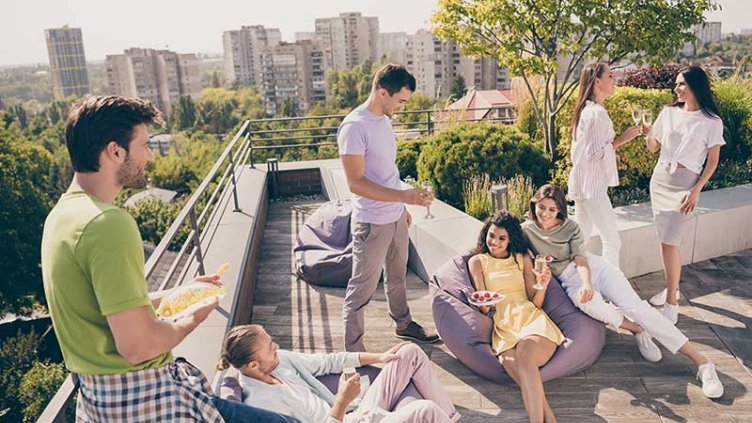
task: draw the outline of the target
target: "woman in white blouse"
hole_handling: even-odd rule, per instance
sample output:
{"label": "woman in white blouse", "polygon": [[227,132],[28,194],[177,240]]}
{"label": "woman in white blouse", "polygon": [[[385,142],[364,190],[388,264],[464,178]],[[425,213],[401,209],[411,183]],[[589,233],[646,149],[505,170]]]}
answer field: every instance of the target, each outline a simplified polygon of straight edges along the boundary
{"label": "woman in white blouse", "polygon": [[586,65],[581,73],[579,93],[571,128],[573,139],[571,149],[571,159],[573,166],[569,174],[568,189],[568,196],[575,201],[575,220],[578,222],[586,241],[594,232],[600,235],[602,246],[602,255],[606,261],[618,269],[621,243],[614,211],[607,192],[608,187],[619,185],[615,149],[641,135],[641,126],[629,127],[622,135],[616,138],[612,122],[604,105],[604,100],[615,92],[615,83],[607,63],[597,62]]}
{"label": "woman in white blouse", "polygon": [[661,251],[667,288],[649,300],[655,305],[664,304],[663,314],[676,324],[678,317],[679,284],[681,272],[681,260],[679,246],[684,228],[697,204],[701,190],[716,170],[719,159],[720,147],[725,144],[723,137],[723,123],[711,90],[710,82],[706,73],[699,66],[690,66],[681,70],[677,76],[675,88],[676,102],[662,110],[651,129],[647,142],[647,149],[652,152],[660,151],[659,160],[651,177],[650,190],[652,208],[661,243]]}

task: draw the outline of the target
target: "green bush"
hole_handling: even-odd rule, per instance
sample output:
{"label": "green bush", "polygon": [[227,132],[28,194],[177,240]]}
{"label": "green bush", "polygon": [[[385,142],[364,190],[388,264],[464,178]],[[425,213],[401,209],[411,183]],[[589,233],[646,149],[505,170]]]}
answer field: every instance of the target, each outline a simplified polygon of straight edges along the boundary
{"label": "green bush", "polygon": [[[612,120],[617,137],[630,126],[634,125],[631,116],[631,105],[635,105],[652,110],[655,119],[665,105],[672,101],[672,95],[670,91],[664,90],[646,90],[628,87],[619,87],[615,94],[607,99],[605,106]],[[648,188],[649,180],[659,155],[651,153],[646,149],[643,137],[639,137],[628,144],[621,147],[616,153],[621,186]],[[560,113],[557,120],[559,135],[558,151],[560,156],[552,179],[554,183],[566,190],[568,177],[572,165],[570,158],[571,137],[570,126],[576,101],[573,97]]]}
{"label": "green bush", "polygon": [[463,191],[464,211],[477,219],[483,221],[493,212],[492,201],[489,191],[492,183],[488,175],[486,174],[479,176],[475,176],[465,182]]}
{"label": "green bush", "polygon": [[6,338],[0,346],[0,413],[3,417],[3,421],[22,421],[22,411],[18,402],[20,386],[24,375],[32,366],[37,357],[37,350],[41,337],[32,331],[26,335],[19,331],[17,336]]}
{"label": "green bush", "polygon": [[417,164],[423,142],[419,140],[415,141],[411,141],[399,141],[397,144],[396,164],[400,172],[400,176],[403,180],[408,177],[416,178],[418,177]]}
{"label": "green bush", "polygon": [[743,163],[752,156],[752,96],[749,91],[752,86],[749,81],[745,82],[734,80],[724,80],[713,83],[713,90],[724,122],[724,138],[727,144],[721,148],[721,162],[730,159]]}
{"label": "green bush", "polygon": [[67,373],[62,363],[54,363],[35,361],[28,372],[23,377],[20,384],[19,393],[19,399],[23,409],[23,422],[35,422],[44,410],[47,405],[62,384],[66,377]]}
{"label": "green bush", "polygon": [[538,120],[535,114],[534,108],[532,100],[528,98],[519,105],[517,118],[515,125],[521,132],[527,134],[531,140],[538,140],[543,139],[544,134],[542,132],[539,128]]}
{"label": "green bush", "polygon": [[438,133],[426,139],[418,161],[419,179],[433,182],[437,197],[455,207],[463,207],[463,194],[464,182],[477,175],[487,174],[494,180],[519,174],[530,176],[535,184],[542,184],[547,180],[550,163],[544,152],[542,144],[531,142],[526,134],[521,133],[517,128],[497,123],[481,122],[461,124]]}

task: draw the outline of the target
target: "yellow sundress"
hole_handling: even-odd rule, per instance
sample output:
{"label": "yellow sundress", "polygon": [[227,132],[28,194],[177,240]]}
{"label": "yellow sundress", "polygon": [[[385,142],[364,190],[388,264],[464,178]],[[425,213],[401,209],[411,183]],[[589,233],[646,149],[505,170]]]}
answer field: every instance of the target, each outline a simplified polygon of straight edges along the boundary
{"label": "yellow sundress", "polygon": [[494,326],[491,346],[496,355],[515,347],[519,340],[529,335],[541,335],[560,346],[566,338],[545,312],[534,305],[527,297],[522,269],[523,263],[523,256],[518,254],[505,259],[495,258],[487,254],[483,254],[479,256],[483,271],[486,290],[500,293],[505,295],[503,301],[495,305]]}

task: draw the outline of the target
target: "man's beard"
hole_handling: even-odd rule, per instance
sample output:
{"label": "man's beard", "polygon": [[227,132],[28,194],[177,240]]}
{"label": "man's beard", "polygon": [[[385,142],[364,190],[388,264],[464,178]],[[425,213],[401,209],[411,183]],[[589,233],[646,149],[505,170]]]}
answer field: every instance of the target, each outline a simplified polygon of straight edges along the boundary
{"label": "man's beard", "polygon": [[123,164],[118,171],[117,176],[117,180],[118,184],[125,188],[144,188],[147,184],[144,170],[134,165],[129,156],[127,156]]}

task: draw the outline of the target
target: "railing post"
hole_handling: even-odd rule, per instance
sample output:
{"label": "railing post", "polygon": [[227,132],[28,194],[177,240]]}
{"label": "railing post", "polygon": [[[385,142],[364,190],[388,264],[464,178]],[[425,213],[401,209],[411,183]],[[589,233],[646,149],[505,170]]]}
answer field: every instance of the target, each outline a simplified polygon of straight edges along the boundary
{"label": "railing post", "polygon": [[491,195],[492,204],[492,208],[494,211],[504,210],[508,210],[508,186],[505,184],[496,184],[491,187],[489,191]]}
{"label": "railing post", "polygon": [[193,232],[193,240],[194,246],[196,253],[196,257],[198,264],[198,270],[200,275],[205,275],[205,270],[204,266],[203,257],[200,244],[199,229],[197,223],[195,212],[193,206],[190,210],[189,215],[190,224]]}
{"label": "railing post", "polygon": [[278,160],[275,158],[268,158],[267,161],[267,171],[269,175],[270,189],[270,194],[271,198],[276,199],[278,192]]}
{"label": "railing post", "polygon": [[431,111],[426,111],[426,124],[428,136],[433,134],[433,123],[431,119]]}
{"label": "railing post", "polygon": [[230,167],[230,172],[232,187],[232,191],[234,203],[234,212],[238,212],[242,210],[239,207],[237,192],[236,185],[236,180],[234,168],[235,168],[234,161],[233,153],[231,150],[229,155]]}
{"label": "railing post", "polygon": [[253,140],[252,136],[253,132],[251,130],[249,125],[248,131],[249,141],[249,158],[250,168],[256,169],[255,168],[253,156]]}

